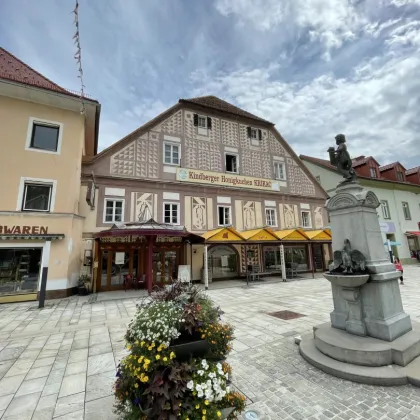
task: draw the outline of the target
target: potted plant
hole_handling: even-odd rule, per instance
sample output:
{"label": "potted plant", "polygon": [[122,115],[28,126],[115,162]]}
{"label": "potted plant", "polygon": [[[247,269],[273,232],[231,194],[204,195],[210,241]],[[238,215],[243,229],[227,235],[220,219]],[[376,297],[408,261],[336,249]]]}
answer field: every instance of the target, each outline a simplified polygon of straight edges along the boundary
{"label": "potted plant", "polygon": [[79,277],[78,284],[78,294],[82,296],[88,295],[89,293],[91,279],[89,275],[82,275]]}
{"label": "potted plant", "polygon": [[194,286],[176,282],[163,290],[159,290],[152,294],[151,301],[140,305],[137,312],[126,333],[128,355],[123,359],[118,367],[115,389],[116,400],[115,411],[122,419],[163,420],[178,418],[182,420],[207,420],[228,418],[233,419],[243,411],[245,406],[245,397],[230,389],[231,367],[224,360],[231,349],[230,345],[233,338],[233,328],[228,324],[221,323],[222,311],[205,295]]}

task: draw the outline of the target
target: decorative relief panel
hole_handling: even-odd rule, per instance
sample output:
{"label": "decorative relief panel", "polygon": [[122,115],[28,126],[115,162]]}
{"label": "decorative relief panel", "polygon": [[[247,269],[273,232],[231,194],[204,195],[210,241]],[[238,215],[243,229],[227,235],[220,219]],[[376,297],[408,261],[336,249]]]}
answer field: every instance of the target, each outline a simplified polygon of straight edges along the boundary
{"label": "decorative relief panel", "polygon": [[298,164],[292,159],[288,157],[287,162],[287,177],[289,182],[290,192],[293,194],[308,196],[308,195],[313,196],[315,195],[315,188],[313,183]]}
{"label": "decorative relief panel", "polygon": [[251,145],[250,140],[247,133],[247,126],[245,125],[239,125],[240,146],[243,149],[247,149],[249,150]]}
{"label": "decorative relief panel", "polygon": [[207,215],[206,202],[206,198],[200,197],[192,197],[192,226],[193,230],[207,230]]}
{"label": "decorative relief panel", "polygon": [[251,229],[255,228],[256,224],[255,203],[254,201],[246,201],[248,202],[244,202],[243,209],[243,219],[244,229]]}
{"label": "decorative relief panel", "polygon": [[255,177],[262,177],[262,171],[261,166],[262,162],[261,161],[261,153],[259,152],[253,151],[252,153],[251,151],[252,165],[252,176]]}
{"label": "decorative relief panel", "polygon": [[269,133],[268,138],[270,149],[270,151],[274,154],[278,156],[285,156],[289,157],[290,155],[286,152],[284,148],[276,137],[270,131]]}
{"label": "decorative relief panel", "polygon": [[315,227],[316,229],[320,229],[323,228],[324,224],[323,223],[323,211],[322,207],[316,207],[314,211]]}
{"label": "decorative relief panel", "polygon": [[262,177],[264,178],[271,179],[272,177],[272,171],[271,156],[267,154],[263,154],[262,152],[261,156],[262,170]]}
{"label": "decorative relief panel", "polygon": [[182,111],[180,110],[167,119],[161,124],[162,130],[164,132],[168,134],[172,134],[181,135],[182,131]]}
{"label": "decorative relief panel", "polygon": [[209,132],[208,133],[209,141],[215,143],[220,143],[221,134],[220,123],[220,119],[211,117],[212,123],[212,129],[207,131]]}
{"label": "decorative relief panel", "polygon": [[[247,265],[259,265],[260,263],[259,250],[259,246],[257,245],[248,245],[246,246],[241,246],[241,270],[243,273],[247,271]],[[253,251],[253,255],[252,257],[248,257],[248,251]]]}
{"label": "decorative relief panel", "polygon": [[186,110],[184,117],[184,136],[191,139],[196,138],[196,131],[194,125],[193,117],[193,113],[191,112],[187,112]]}
{"label": "decorative relief panel", "polygon": [[237,147],[239,147],[239,141],[238,124],[235,122],[228,121],[224,120],[223,119],[221,123],[222,129],[222,143],[228,146]]}
{"label": "decorative relief panel", "polygon": [[217,144],[210,144],[210,166],[211,170],[217,172],[221,172],[222,170],[222,158],[220,148],[221,147]]}
{"label": "decorative relief panel", "polygon": [[298,226],[300,221],[296,220],[294,206],[292,205],[285,204],[283,208],[284,208],[284,214],[285,228],[288,229],[294,228]]}
{"label": "decorative relief panel", "polygon": [[153,217],[154,212],[153,211],[154,197],[154,193],[132,192],[132,206],[131,221],[137,221],[144,222],[148,220]]}
{"label": "decorative relief panel", "polygon": [[148,144],[148,177],[151,178],[158,178],[159,172],[158,173],[159,165],[159,142],[153,141],[149,141]]}
{"label": "decorative relief panel", "polygon": [[186,138],[185,140],[184,157],[185,167],[190,168],[197,168],[197,140]]}
{"label": "decorative relief panel", "polygon": [[208,142],[200,141],[198,143],[198,168],[204,170],[210,170],[211,166],[210,145]]}
{"label": "decorative relief panel", "polygon": [[252,166],[251,151],[247,150],[242,150],[242,156],[241,160],[240,165],[241,174],[244,175],[248,176],[252,176],[253,171],[252,170]]}

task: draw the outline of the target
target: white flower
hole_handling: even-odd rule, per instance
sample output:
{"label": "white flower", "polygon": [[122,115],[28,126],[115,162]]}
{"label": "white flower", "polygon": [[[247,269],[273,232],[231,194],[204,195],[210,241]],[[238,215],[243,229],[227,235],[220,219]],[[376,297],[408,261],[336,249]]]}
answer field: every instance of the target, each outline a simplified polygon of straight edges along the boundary
{"label": "white flower", "polygon": [[192,380],[187,383],[187,388],[191,390],[192,389],[193,389],[194,384]]}

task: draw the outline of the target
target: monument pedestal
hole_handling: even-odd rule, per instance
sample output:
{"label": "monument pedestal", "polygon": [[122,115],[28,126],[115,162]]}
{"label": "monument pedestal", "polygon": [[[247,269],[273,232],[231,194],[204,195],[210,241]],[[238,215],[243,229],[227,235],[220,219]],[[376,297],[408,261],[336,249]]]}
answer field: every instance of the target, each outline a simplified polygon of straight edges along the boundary
{"label": "monument pedestal", "polygon": [[381,204],[375,194],[362,188],[359,184],[353,182],[337,187],[337,194],[326,203],[330,216],[333,247],[334,251],[343,249],[345,240],[349,240],[352,248],[361,252],[365,257],[368,274],[358,275],[339,273],[324,275],[331,283],[334,306],[331,316],[331,323],[314,328],[314,335],[303,337],[300,346],[301,355],[311,363],[328,373],[347,379],[370,384],[389,385],[405,384],[409,381],[415,384],[420,383],[420,358],[416,359],[420,354],[420,324],[416,324],[414,329],[409,315],[404,312],[398,283],[399,273],[389,259],[384,247],[376,209]]}

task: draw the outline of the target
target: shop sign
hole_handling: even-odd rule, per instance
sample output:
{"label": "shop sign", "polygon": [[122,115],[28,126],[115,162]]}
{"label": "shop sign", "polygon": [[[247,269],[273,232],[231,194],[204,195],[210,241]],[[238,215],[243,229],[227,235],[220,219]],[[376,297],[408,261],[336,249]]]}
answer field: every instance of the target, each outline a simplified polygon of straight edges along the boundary
{"label": "shop sign", "polygon": [[129,235],[125,236],[114,236],[102,237],[100,238],[100,242],[105,243],[122,243],[141,242],[145,242],[145,238],[144,236],[136,235]]}
{"label": "shop sign", "polygon": [[2,227],[0,224],[0,234],[21,235],[33,235],[48,234],[48,227],[46,226],[22,226],[18,225],[10,226],[3,225]]}
{"label": "shop sign", "polygon": [[254,189],[273,191],[280,191],[280,186],[286,186],[286,184],[281,182],[268,179],[251,177],[239,175],[223,174],[216,172],[212,172],[181,168],[177,168],[176,179],[179,181],[215,185],[230,187]]}
{"label": "shop sign", "polygon": [[380,222],[380,226],[381,232],[386,233],[395,233],[396,231],[395,226],[393,222]]}
{"label": "shop sign", "polygon": [[182,242],[182,237],[178,236],[174,237],[164,236],[159,236],[156,238],[156,242],[160,243],[163,242],[167,243],[168,242],[174,243],[175,242]]}

